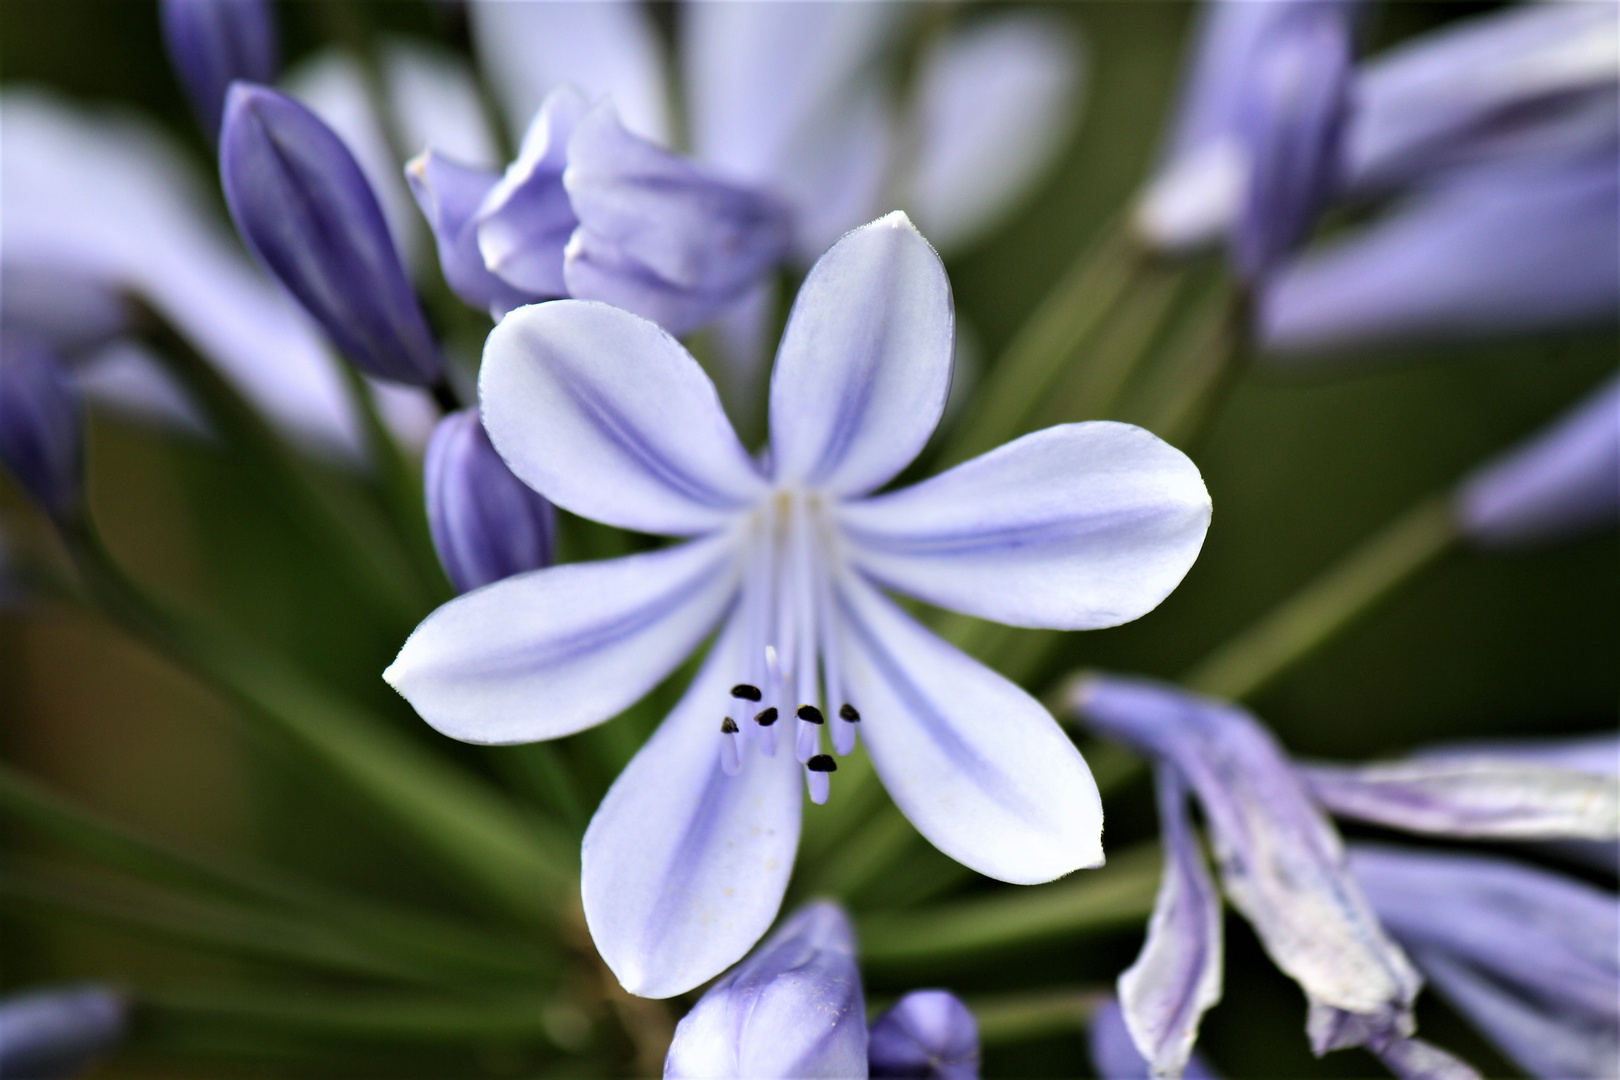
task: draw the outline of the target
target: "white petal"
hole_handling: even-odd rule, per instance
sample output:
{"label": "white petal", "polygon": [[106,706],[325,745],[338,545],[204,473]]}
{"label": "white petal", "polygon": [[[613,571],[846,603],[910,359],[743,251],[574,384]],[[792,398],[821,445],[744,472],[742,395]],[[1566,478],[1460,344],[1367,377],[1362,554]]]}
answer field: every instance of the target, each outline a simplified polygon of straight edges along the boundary
{"label": "white petal", "polygon": [[1079,752],[1041,705],[1017,686],[928,632],[855,574],[846,574],[839,586],[839,608],[844,621],[841,662],[849,697],[860,711],[862,734],[876,769],[897,805],[928,840],[948,855],[979,873],[1021,885],[1042,882],[1104,861],[1101,845],[1102,810],[1095,782]]}
{"label": "white petal", "polygon": [[667,143],[669,128],[662,57],[656,30],[643,6],[626,0],[567,3],[534,3],[505,0],[480,0],[469,5],[474,42],[481,67],[489,75],[513,132],[522,132],[548,92],[564,83],[575,85],[592,98],[610,97],[629,128],[647,137]]}
{"label": "white petal", "polygon": [[981,20],[939,41],[925,56],[916,91],[916,127],[919,143],[909,202],[923,231],[944,251],[975,239],[1020,197],[1049,165],[1069,133],[1080,107],[1083,54],[1068,22],[1034,10]]}
{"label": "white petal", "polygon": [[897,211],[848,234],[814,265],[796,297],[783,337],[771,383],[770,418],[772,452],[778,480],[825,488],[839,495],[862,494],[890,480],[920,452],[941,416],[949,387],[953,346],[953,310],[949,283],[939,257],[904,214]]}
{"label": "white petal", "polygon": [[1196,466],[1181,452],[1133,425],[1104,421],[1062,425],[1032,433],[911,488],[842,506],[840,513],[856,564],[887,585],[939,605],[1012,625],[1090,630],[1131,621],[1156,607],[1182,579],[1199,553],[1210,519],[1211,503]]}
{"label": "white petal", "polygon": [[653,322],[598,302],[563,300],[521,308],[508,315],[487,339],[480,381],[481,412],[493,443],[517,475],[556,504],[590,519],[647,532],[684,535],[717,528],[764,491],[764,484],[725,417],[714,387],[690,353]]}
{"label": "white petal", "polygon": [[647,693],[695,649],[720,618],[736,591],[739,564],[729,538],[719,537],[612,560],[561,565],[504,579],[444,604],[417,627],[384,675],[432,727],[456,739],[483,744],[510,744],[555,738],[587,728],[615,715]]}
{"label": "white petal", "polygon": [[740,960],[775,920],[791,872],[799,836],[802,801],[799,763],[788,753],[764,758],[755,741],[747,742],[740,773],[727,777],[719,759],[720,722],[741,662],[740,632],[735,622],[725,632],[679,704],[615,782],[593,818],[584,839],[581,888],[586,919],[599,953],[628,991],[658,999],[690,990]]}

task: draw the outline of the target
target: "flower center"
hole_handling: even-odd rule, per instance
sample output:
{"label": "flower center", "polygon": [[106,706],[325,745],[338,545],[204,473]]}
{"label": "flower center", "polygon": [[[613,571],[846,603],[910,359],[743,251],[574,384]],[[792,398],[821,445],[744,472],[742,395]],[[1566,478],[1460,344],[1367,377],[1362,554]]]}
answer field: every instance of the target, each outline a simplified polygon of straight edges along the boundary
{"label": "flower center", "polygon": [[[741,669],[720,727],[722,768],[731,776],[740,772],[750,742],[766,757],[776,754],[779,732],[792,728],[796,758],[803,764],[810,797],[818,805],[826,802],[837,761],[822,749],[822,734],[829,729],[833,748],[841,756],[853,751],[860,714],[846,698],[839,667],[839,627],[832,580],[840,568],[837,534],[827,499],[820,493],[783,488],[761,503],[744,523],[746,564],[741,603],[743,650]],[[830,725],[822,709],[822,702],[840,704]]]}

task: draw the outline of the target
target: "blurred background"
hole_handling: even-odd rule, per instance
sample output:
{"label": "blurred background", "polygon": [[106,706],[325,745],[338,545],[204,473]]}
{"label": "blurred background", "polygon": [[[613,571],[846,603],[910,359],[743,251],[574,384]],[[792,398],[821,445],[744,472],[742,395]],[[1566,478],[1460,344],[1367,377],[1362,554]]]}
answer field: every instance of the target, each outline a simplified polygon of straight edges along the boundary
{"label": "blurred background", "polygon": [[[1118,629],[1071,635],[1025,679],[1037,693],[1076,665],[1174,677],[1414,503],[1569,407],[1616,367],[1616,335],[1605,327],[1551,338],[1380,352],[1299,372],[1245,367],[1218,418],[1191,453],[1205,476],[1216,511],[1204,552],[1184,583],[1155,613]],[[48,599],[10,594],[0,615],[0,750],[6,761],[93,809],[166,838],[239,852],[363,893],[447,911],[468,910],[460,888],[360,805],[312,780],[286,753],[239,724],[228,705],[105,622]],[[1509,557],[1455,553],[1251,703],[1295,753],[1365,759],[1445,738],[1585,732],[1613,728],[1620,694],[1620,545],[1614,534]],[[453,743],[431,732],[378,677],[416,619],[379,613],[343,569],[324,560],[225,448],[209,440],[91,412],[88,466],[91,505],[110,546],[140,580],[291,658],[397,723],[399,730],[530,800],[547,800],[545,765],[519,748],[490,750]],[[1153,163],[1178,80],[1192,8],[1186,4],[1094,1],[1049,6],[1080,31],[1090,60],[1083,115],[1057,166],[1001,228],[948,263],[959,313],[981,358],[995,357],[1080,250],[1125,206]],[[358,1042],[178,1007],[160,1014],[99,1076],[540,1075],[540,1062],[519,1039],[468,1045],[380,1035]],[[45,86],[75,102],[129,108],[160,123],[212,175],[211,155],[163,54],[155,4],[133,0],[0,0],[0,81]],[[9,886],[0,891],[0,989],[85,978],[172,989],[180,1002],[188,985],[275,985],[291,978],[276,964],[130,927],[116,909],[137,901],[113,891],[80,902]],[[1359,1050],[1312,1059],[1301,1030],[1303,999],[1266,959],[1242,920],[1229,919],[1227,993],[1205,1022],[1201,1047],[1231,1077],[1359,1076],[1379,1071]],[[966,995],[1109,983],[1140,945],[1141,924],[946,962],[891,960],[867,966],[868,994],[876,1000],[918,985],[943,985]],[[576,824],[586,818],[615,773],[600,763],[627,760],[658,714],[643,711],[568,741],[559,751],[576,784]],[[995,888],[918,842],[904,872],[867,883],[843,898],[857,911]],[[1089,1076],[1081,1029],[986,1047],[989,1076]],[[358,8],[378,30],[469,54],[468,31],[452,5],[398,0]],[[1495,6],[1475,3],[1383,3],[1369,22],[1369,51]],[[288,68],[332,43],[334,21],[312,0],[277,4]],[[602,1045],[570,1067],[582,1075],[627,1067],[621,1036],[593,1034],[596,1018],[561,1011],[547,1021],[552,1038]],[[1421,1029],[1496,1076],[1514,1073],[1476,1034],[1425,997]],[[1109,803],[1107,843],[1118,846],[1156,834],[1149,784],[1140,781]],[[0,511],[10,548],[51,551],[49,532],[9,480],[0,479]],[[309,468],[337,502],[365,515],[366,485],[345,468],[311,461]],[[9,818],[0,825],[9,852],[74,859]]]}

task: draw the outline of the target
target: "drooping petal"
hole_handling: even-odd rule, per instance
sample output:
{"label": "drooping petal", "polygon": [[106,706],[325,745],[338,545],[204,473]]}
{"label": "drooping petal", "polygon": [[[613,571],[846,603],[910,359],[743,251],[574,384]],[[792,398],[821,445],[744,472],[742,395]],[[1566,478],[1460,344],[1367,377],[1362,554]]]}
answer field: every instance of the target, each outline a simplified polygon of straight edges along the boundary
{"label": "drooping petal", "polygon": [[1022,689],[931,634],[856,574],[846,574],[837,586],[842,624],[840,666],[848,694],[860,712],[862,733],[874,765],[895,803],[930,842],[960,863],[988,876],[1022,885],[1047,881],[1080,868],[1100,865],[1102,810],[1095,783],[1082,757],[1045,709]]}
{"label": "drooping petal", "polygon": [[1473,542],[1487,548],[1511,548],[1566,539],[1620,523],[1620,378],[1612,379],[1536,435],[1483,465],[1461,483],[1456,498],[1457,518],[1462,532]]}
{"label": "drooping petal", "polygon": [[166,52],[205,133],[211,140],[218,132],[228,85],[237,79],[269,84],[275,77],[278,64],[278,40],[274,12],[267,0],[164,0],[158,7]]}
{"label": "drooping petal", "polygon": [[586,919],[598,951],[627,991],[647,997],[667,997],[690,990],[736,962],[754,945],[776,917],[792,868],[799,835],[802,800],[799,764],[790,753],[763,756],[756,741],[744,743],[737,775],[727,775],[720,757],[721,724],[730,687],[741,667],[741,634],[733,619],[677,707],[616,780],[592,820],[584,840],[581,888]]}
{"label": "drooping petal", "polygon": [[[284,292],[256,268],[206,209],[211,201],[179,148],[155,128],[130,119],[88,113],[40,91],[6,90],[0,98],[0,188],[5,192],[4,267],[4,316],[8,327],[20,323],[53,333],[61,324],[59,303],[74,301],[74,342],[119,329],[123,311],[111,298],[119,292],[132,292],[151,304],[270,419],[304,445],[330,455],[360,456],[360,433],[340,371],[311,321]],[[38,288],[16,287],[32,280]]]}
{"label": "drooping petal", "polygon": [[626,0],[579,3],[517,3],[506,0],[477,0],[469,5],[473,38],[481,68],[487,72],[513,132],[523,131],[547,95],[563,84],[575,85],[593,100],[606,96],[615,102],[631,129],[652,139],[667,140],[669,126],[662,55],[657,29],[643,6]]}
{"label": "drooping petal", "polygon": [[909,1077],[924,1080],[978,1080],[980,1061],[978,1029],[974,1015],[962,1001],[948,991],[935,989],[908,992],[871,1024],[867,1049],[868,1063],[871,1077]]}
{"label": "drooping petal", "polygon": [[1620,1070],[1620,1008],[1615,997],[1620,981],[1620,930],[1614,894],[1554,873],[1496,857],[1422,851],[1377,845],[1354,845],[1350,864],[1386,926],[1406,945],[1438,991],[1506,1053],[1534,1076],[1552,1078],[1613,1076]]}
{"label": "drooping petal", "polygon": [[1011,625],[1091,630],[1130,621],[1152,610],[1177,586],[1198,555],[1210,520],[1210,500],[1196,466],[1183,454],[1143,429],[1112,421],[1060,425],[1033,433],[914,486],[841,506],[839,512],[856,564],[887,585],[938,605]]}
{"label": "drooping petal", "polygon": [[813,266],[793,305],[777,357],[770,390],[771,447],[777,481],[817,486],[843,496],[863,494],[890,480],[920,452],[943,412],[950,382],[955,322],[950,287],[940,258],[903,213],[895,212],[849,233]]}
{"label": "drooping petal", "polygon": [[1421,747],[1411,755],[1418,760],[1433,761],[1487,756],[1606,776],[1620,775],[1620,734],[1605,733],[1558,738],[1462,740]]}
{"label": "drooping petal", "polygon": [[978,20],[937,41],[922,59],[915,92],[916,165],[909,181],[909,202],[920,228],[941,251],[959,248],[977,239],[1030,188],[1050,164],[1071,131],[1081,103],[1083,71],[1082,47],[1069,23],[1040,11],[1021,11]]}
{"label": "drooping petal", "polygon": [[1220,901],[1185,809],[1186,788],[1173,767],[1161,765],[1155,773],[1165,867],[1143,948],[1136,961],[1118,979],[1118,994],[1125,1022],[1138,1049],[1152,1065],[1155,1075],[1181,1077],[1192,1053],[1202,1015],[1221,998],[1223,972],[1223,916]]}
{"label": "drooping petal", "polygon": [[1258,297],[1258,332],[1264,346],[1281,360],[1334,350],[1405,341],[1427,341],[1535,331],[1611,319],[1620,301],[1620,172],[1613,149],[1576,160],[1480,166],[1438,182],[1365,228],[1326,244],[1281,269]]}
{"label": "drooping petal", "polygon": [[1250,922],[1273,961],[1300,984],[1310,1002],[1309,1029],[1316,1052],[1362,1043],[1379,1046],[1412,1033],[1411,1005],[1421,983],[1400,949],[1387,937],[1346,866],[1339,836],[1314,804],[1272,736],[1242,709],[1147,680],[1091,675],[1076,689],[1073,706],[1095,729],[1173,763],[1197,794],[1211,833],[1226,894]]}
{"label": "drooping petal", "polygon": [[441,378],[442,359],[408,279],[374,193],[344,142],[307,108],[267,87],[237,82],[229,93],[220,140],[221,181],[233,219],[250,247],[358,367],[376,376],[426,386]]}
{"label": "drooping petal", "polygon": [[1398,1080],[1483,1080],[1480,1073],[1465,1062],[1448,1052],[1421,1039],[1410,1038],[1395,1041],[1377,1052],[1378,1057]]}
{"label": "drooping petal", "polygon": [[491,311],[495,317],[536,298],[513,287],[487,269],[479,245],[478,210],[497,179],[495,172],[463,165],[428,148],[410,162],[406,170],[408,184],[434,236],[441,268],[448,286],[469,305]]}
{"label": "drooping petal", "polygon": [[694,358],[658,325],[600,302],[561,300],[519,309],[504,319],[487,340],[479,384],[483,421],[496,447],[518,476],[558,505],[589,518],[642,532],[688,534],[719,528],[764,491],[764,484],[724,415],[715,388]]}
{"label": "drooping petal", "polygon": [[738,570],[736,554],[727,536],[611,560],[561,565],[504,579],[441,606],[417,627],[383,676],[432,727],[456,739],[483,744],[509,744],[556,738],[600,723],[637,701],[682,662],[712,630],[736,593]]}
{"label": "drooping petal", "polygon": [[863,991],[855,957],[855,937],[847,916],[832,902],[818,900],[799,910],[739,966],[712,986],[677,1026],[663,1076],[704,1080],[765,1077],[846,1078],[867,1076]]}
{"label": "drooping petal", "polygon": [[1430,760],[1412,760],[1365,766],[1304,765],[1300,771],[1316,800],[1336,815],[1375,823],[1410,832],[1481,838],[1620,840],[1620,778],[1481,754]]}
{"label": "drooping petal", "polygon": [[654,320],[678,335],[703,324],[744,294],[786,255],[790,238],[788,208],[766,193],[722,180],[693,163],[625,130],[610,103],[601,103],[583,117],[569,142],[564,185],[580,223],[567,248],[564,274],[571,296],[608,301]]}
{"label": "drooping petal", "polygon": [[81,400],[65,366],[47,343],[31,334],[6,329],[0,332],[0,460],[42,510],[59,519],[71,514],[79,504],[83,487],[84,432]]}
{"label": "drooping petal", "polygon": [[[1088,1041],[1091,1061],[1097,1076],[1103,1080],[1150,1080],[1155,1075],[1151,1067],[1138,1050],[1127,1027],[1121,1005],[1117,1000],[1108,997],[1092,1014],[1088,1028]],[[1218,1076],[1195,1051],[1188,1061],[1182,1076],[1184,1080],[1220,1080]]]}
{"label": "drooping petal", "polygon": [[1457,21],[1406,42],[1368,62],[1358,79],[1354,120],[1349,130],[1349,166],[1352,183],[1363,190],[1379,190],[1456,165],[1575,149],[1615,138],[1616,85],[1620,80],[1620,12],[1611,4],[1566,3],[1516,6]]}
{"label": "drooping petal", "polygon": [[35,989],[0,999],[0,1076],[46,1080],[77,1076],[122,1042],[127,1032],[130,1003],[124,995],[104,986],[86,985]]}
{"label": "drooping petal", "polygon": [[518,156],[490,192],[478,216],[477,243],[486,267],[511,285],[537,296],[558,297],[569,295],[564,276],[564,248],[579,223],[563,183],[569,142],[578,124],[589,109],[589,101],[573,86],[561,86],[547,96],[528,127]]}

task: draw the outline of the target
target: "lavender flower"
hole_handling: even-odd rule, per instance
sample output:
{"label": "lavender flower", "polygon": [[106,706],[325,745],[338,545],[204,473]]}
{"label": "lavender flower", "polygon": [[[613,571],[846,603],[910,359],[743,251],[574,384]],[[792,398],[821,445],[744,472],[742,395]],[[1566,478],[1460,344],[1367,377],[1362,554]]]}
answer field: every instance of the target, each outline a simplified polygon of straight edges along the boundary
{"label": "lavender flower", "polygon": [[742,449],[698,363],[655,324],[595,302],[561,301],[518,309],[499,325],[487,344],[479,395],[490,439],[518,476],[567,510],[620,527],[694,539],[659,551],[601,563],[561,566],[495,584],[445,605],[417,629],[385,676],[437,730],[472,742],[507,743],[559,737],[602,722],[648,692],[721,624],[718,640],[678,706],[610,790],[584,838],[582,892],[597,948],[628,989],[651,997],[680,993],[736,961],[773,920],[790,872],[800,824],[799,775],[823,802],[835,764],[822,735],[845,755],[864,726],[871,758],[898,805],[939,849],[984,874],[1017,883],[1043,881],[1100,861],[1100,802],[1084,761],[1048,714],[1026,692],[932,636],[878,590],[888,585],[938,605],[1017,625],[1078,629],[1115,625],[1152,610],[1180,580],[1200,549],[1211,509],[1199,475],[1186,457],[1141,429],[1114,423],[1064,425],[1035,433],[917,486],[874,497],[923,447],[944,406],[954,343],[949,287],[940,260],[902,213],[853,231],[811,269],[784,334],[771,388],[771,447],[762,467]]}
{"label": "lavender flower", "polygon": [[512,575],[550,565],[554,554],[555,514],[550,504],[511,473],[489,442],[475,408],[448,415],[438,424],[426,451],[424,474],[428,519],[437,553],[456,590],[463,593]]}
{"label": "lavender flower", "polygon": [[1614,378],[1534,437],[1484,465],[1463,482],[1455,499],[1461,532],[1472,542],[1486,548],[1513,548],[1555,541],[1596,529],[1614,526],[1620,519],[1620,378]]}
{"label": "lavender flower", "polygon": [[1351,851],[1351,868],[1386,926],[1407,948],[1439,992],[1530,1074],[1542,1078],[1608,1077],[1620,1071],[1620,931],[1613,894],[1555,874],[1494,857],[1427,852],[1358,844]]}
{"label": "lavender flower", "polygon": [[80,504],[82,490],[83,452],[83,425],[79,398],[60,360],[43,341],[32,335],[11,331],[0,334],[0,459],[44,511],[59,519],[71,516]]}
{"label": "lavender flower", "polygon": [[[1412,1034],[1411,1004],[1421,984],[1402,953],[1386,936],[1347,869],[1337,832],[1313,804],[1275,740],[1250,716],[1238,708],[1146,680],[1091,675],[1074,692],[1073,707],[1095,729],[1149,753],[1182,776],[1197,795],[1210,830],[1227,896],[1251,923],[1273,961],[1300,984],[1310,1002],[1308,1029],[1316,1053],[1362,1043],[1377,1049]],[[1186,1001],[1194,1008],[1204,997],[1197,988],[1206,971],[1205,963],[1151,963],[1146,949],[1135,993],[1124,1004]],[[1200,933],[1205,917],[1186,918],[1165,907],[1155,918],[1163,932]],[[1129,1023],[1134,1033],[1181,1033],[1193,1024],[1168,1025],[1158,1011],[1146,1012]],[[1156,970],[1167,984],[1154,994],[1145,994],[1140,981]],[[1141,1047],[1145,1056],[1169,1053],[1157,1045]],[[1175,889],[1160,892],[1160,904],[1179,897]],[[1185,951],[1210,948],[1196,940]],[[1149,941],[1150,948],[1169,953],[1168,947]]]}
{"label": "lavender flower", "polygon": [[427,386],[441,378],[442,362],[370,186],[343,142],[307,108],[268,88],[238,82],[230,89],[220,143],[221,178],[232,215],[245,241],[358,367],[382,378]]}
{"label": "lavender flower", "polygon": [[[1109,998],[1093,1012],[1089,1026],[1089,1050],[1094,1070],[1101,1080],[1148,1080],[1158,1074],[1142,1056],[1127,1025],[1124,1011],[1117,999]],[[1180,1075],[1186,1080],[1219,1080],[1219,1075],[1194,1051],[1187,1060]]]}
{"label": "lavender flower", "polygon": [[970,1009],[947,990],[915,990],[905,995],[871,1024],[867,1053],[871,1077],[908,1077],[929,1080],[979,1080],[979,1043],[977,1023]]}
{"label": "lavender flower", "polygon": [[867,1076],[867,1038],[863,989],[856,961],[854,932],[846,916],[836,905],[822,900],[802,908],[736,968],[715,983],[678,1025],[665,1063],[665,1078],[862,1077]]}
{"label": "lavender flower", "polygon": [[275,77],[279,59],[274,14],[266,0],[162,0],[160,16],[166,50],[206,134],[213,138],[219,133],[227,89],[236,79],[269,84]]}
{"label": "lavender flower", "polygon": [[0,999],[0,1076],[44,1080],[61,1080],[78,1075],[123,1040],[127,1021],[128,1001],[121,995],[105,987],[86,985],[39,989]]}

